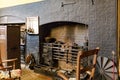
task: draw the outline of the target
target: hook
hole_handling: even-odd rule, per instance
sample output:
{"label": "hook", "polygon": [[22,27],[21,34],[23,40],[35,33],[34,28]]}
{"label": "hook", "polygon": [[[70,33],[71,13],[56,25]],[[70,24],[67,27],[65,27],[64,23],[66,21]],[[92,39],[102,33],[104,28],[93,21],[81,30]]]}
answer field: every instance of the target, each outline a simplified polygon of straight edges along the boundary
{"label": "hook", "polygon": [[94,5],[94,3],[95,5],[94,0],[90,0],[92,1],[92,5]]}

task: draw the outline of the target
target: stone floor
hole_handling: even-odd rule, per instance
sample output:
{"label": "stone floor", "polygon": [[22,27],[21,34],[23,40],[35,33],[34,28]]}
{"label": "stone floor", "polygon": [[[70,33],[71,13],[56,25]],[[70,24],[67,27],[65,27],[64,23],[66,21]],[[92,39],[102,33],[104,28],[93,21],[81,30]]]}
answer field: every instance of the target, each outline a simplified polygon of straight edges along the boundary
{"label": "stone floor", "polygon": [[[27,66],[26,68],[24,64],[21,65],[22,71],[22,73],[21,80],[56,80],[52,78],[53,77],[48,76],[38,73],[34,72],[34,70],[30,70]],[[116,79],[119,80],[120,80],[120,79]],[[95,78],[95,80],[96,80],[96,79]]]}
{"label": "stone floor", "polygon": [[22,63],[21,68],[22,66],[22,73],[21,80],[52,80],[52,78],[51,77],[40,74],[36,73],[32,70],[31,70],[26,67],[25,69],[25,67]]}

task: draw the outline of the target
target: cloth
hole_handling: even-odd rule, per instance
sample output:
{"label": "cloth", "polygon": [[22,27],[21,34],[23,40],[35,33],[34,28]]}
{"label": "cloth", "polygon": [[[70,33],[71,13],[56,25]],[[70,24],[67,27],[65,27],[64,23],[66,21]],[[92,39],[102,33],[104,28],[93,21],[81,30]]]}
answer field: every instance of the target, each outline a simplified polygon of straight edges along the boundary
{"label": "cloth", "polygon": [[[22,74],[22,73],[21,69],[14,69],[16,70],[12,70],[10,71],[11,73],[11,78],[19,78]],[[0,80],[2,79],[6,79],[10,78],[9,71],[1,71],[0,72]]]}

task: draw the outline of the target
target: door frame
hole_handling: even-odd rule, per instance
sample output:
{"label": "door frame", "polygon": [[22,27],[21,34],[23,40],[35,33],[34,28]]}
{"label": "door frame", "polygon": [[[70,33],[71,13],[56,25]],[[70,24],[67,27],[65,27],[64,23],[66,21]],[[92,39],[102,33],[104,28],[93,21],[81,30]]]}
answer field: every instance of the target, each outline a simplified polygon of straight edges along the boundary
{"label": "door frame", "polygon": [[118,66],[119,78],[120,76],[120,69],[119,71],[120,67],[120,57],[119,59],[120,55],[120,0],[117,0],[117,56]]}

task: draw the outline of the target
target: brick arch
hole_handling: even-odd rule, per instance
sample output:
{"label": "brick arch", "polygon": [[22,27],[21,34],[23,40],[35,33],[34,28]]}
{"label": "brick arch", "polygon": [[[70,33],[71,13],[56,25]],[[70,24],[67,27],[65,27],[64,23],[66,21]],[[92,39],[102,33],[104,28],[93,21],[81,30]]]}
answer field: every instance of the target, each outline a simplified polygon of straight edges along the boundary
{"label": "brick arch", "polygon": [[[57,39],[57,40],[64,41],[69,38],[70,40],[79,43],[77,44],[82,44],[84,43],[83,42],[82,38],[85,38],[83,37],[87,34],[85,33],[86,31],[88,35],[88,31],[85,30],[88,30],[88,25],[83,23],[74,22],[70,21],[54,21],[56,22],[51,22],[44,24],[40,25],[40,26],[39,30],[40,29],[39,33],[40,31],[40,36],[42,36],[42,41],[44,41],[45,37],[49,37],[47,36],[52,37],[53,37]],[[82,42],[82,43],[81,43],[77,40],[80,40],[78,39],[82,40],[81,42]]]}
{"label": "brick arch", "polygon": [[54,21],[56,22],[52,22],[46,23],[41,25],[41,27],[53,27],[57,26],[70,25],[78,25],[76,24],[81,25],[89,26],[86,24],[77,22],[67,21]]}

